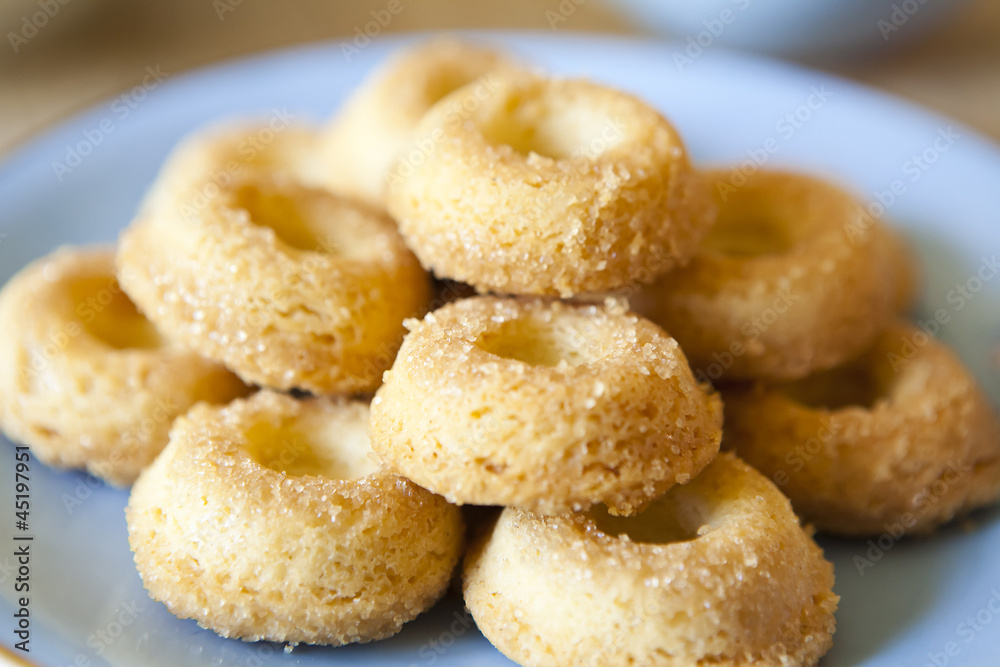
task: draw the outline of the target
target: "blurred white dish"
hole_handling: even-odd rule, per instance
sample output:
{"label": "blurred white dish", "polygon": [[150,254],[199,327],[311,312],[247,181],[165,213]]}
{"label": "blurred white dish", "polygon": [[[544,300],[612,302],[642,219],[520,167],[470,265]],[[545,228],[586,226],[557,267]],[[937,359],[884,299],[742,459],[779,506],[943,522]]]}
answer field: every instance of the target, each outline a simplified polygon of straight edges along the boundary
{"label": "blurred white dish", "polygon": [[722,45],[793,58],[809,58],[840,57],[869,51],[913,38],[940,22],[943,16],[964,4],[961,0],[614,0],[626,10],[641,28],[651,27],[696,50]]}

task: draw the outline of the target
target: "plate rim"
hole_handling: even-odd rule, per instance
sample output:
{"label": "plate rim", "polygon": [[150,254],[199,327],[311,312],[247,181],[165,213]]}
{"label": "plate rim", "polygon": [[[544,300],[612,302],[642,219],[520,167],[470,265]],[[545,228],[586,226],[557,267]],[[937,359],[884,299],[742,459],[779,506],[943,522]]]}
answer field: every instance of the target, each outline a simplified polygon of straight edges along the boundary
{"label": "plate rim", "polygon": [[[710,48],[710,56],[750,65],[756,69],[781,70],[786,74],[815,81],[816,77],[835,82],[846,91],[890,105],[896,110],[921,121],[950,125],[992,152],[1000,164],[1000,140],[945,114],[890,92],[849,79],[841,75],[774,57],[720,46]],[[604,49],[617,45],[632,49],[665,51],[682,45],[677,40],[643,36],[635,37],[608,33],[566,32],[553,34],[542,30],[476,30],[429,30],[397,33],[373,38],[372,42],[390,49],[437,37],[448,36],[487,43],[516,45],[521,42],[600,43]],[[0,159],[0,185],[18,171],[38,160],[40,155],[47,155],[50,145],[60,148],[67,142],[67,136],[89,121],[99,122],[116,95],[111,95],[61,118],[16,142]],[[173,74],[157,88],[157,96],[172,94],[172,90],[235,70],[250,69],[258,63],[287,59],[293,60],[328,51],[351,43],[349,37],[313,41],[236,56],[186,69]]]}

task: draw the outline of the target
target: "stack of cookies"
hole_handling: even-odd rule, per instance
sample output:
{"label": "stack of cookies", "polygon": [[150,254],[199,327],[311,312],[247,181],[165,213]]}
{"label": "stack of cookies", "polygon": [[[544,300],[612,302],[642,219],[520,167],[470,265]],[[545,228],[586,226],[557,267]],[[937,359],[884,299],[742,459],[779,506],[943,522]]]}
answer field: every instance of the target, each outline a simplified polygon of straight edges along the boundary
{"label": "stack of cookies", "polygon": [[[23,324],[0,343],[0,415],[4,431],[53,465],[84,467],[115,484],[134,484],[126,514],[136,565],[153,599],[227,638],[336,645],[387,638],[442,597],[460,560],[465,601],[482,632],[506,655],[522,665],[814,665],[832,644],[836,606],[832,567],[812,538],[813,529],[846,536],[922,533],[1000,497],[1000,424],[989,400],[952,352],[901,318],[915,300],[920,274],[902,238],[836,185],[802,173],[695,168],[676,129],[657,111],[630,95],[592,82],[551,78],[493,50],[445,40],[403,52],[370,77],[325,128],[291,127],[283,120],[211,128],[187,139],[172,155],[115,250],[61,251],[25,270],[0,293],[0,314]],[[461,505],[502,508],[475,515],[465,530]],[[149,411],[163,395],[179,397],[156,416]]]}

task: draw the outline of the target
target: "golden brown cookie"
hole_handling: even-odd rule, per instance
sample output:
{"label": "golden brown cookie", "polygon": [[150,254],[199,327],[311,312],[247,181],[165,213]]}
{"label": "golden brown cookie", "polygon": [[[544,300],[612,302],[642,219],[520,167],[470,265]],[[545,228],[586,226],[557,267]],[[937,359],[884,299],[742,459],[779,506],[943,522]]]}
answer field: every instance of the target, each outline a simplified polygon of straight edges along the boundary
{"label": "golden brown cookie", "polygon": [[686,483],[716,456],[721,436],[721,407],[718,397],[696,382],[677,343],[655,325],[626,311],[622,304],[580,305],[538,298],[477,297],[452,303],[428,315],[422,322],[408,321],[410,331],[393,366],[373,401],[371,434],[374,451],[395,471],[458,504],[511,505],[549,514],[581,509],[603,501],[623,513],[634,513],[674,484]]}
{"label": "golden brown cookie", "polygon": [[807,531],[802,529],[786,498],[769,481],[733,455],[724,452],[688,485],[675,487],[634,518],[613,517],[601,508],[585,514],[548,517],[506,508],[492,531],[467,554],[464,569],[465,601],[482,633],[503,653],[519,664],[543,667],[574,665],[687,667],[693,665],[782,667],[812,665],[831,647],[838,597],[832,592],[833,569]]}
{"label": "golden brown cookie", "polygon": [[130,543],[140,575],[151,596],[180,618],[191,618],[224,637],[282,642],[338,645],[387,638],[434,603],[446,589],[461,551],[463,532],[460,510],[408,481],[379,469],[367,442],[368,407],[362,403],[318,398],[299,400],[267,390],[221,409],[200,405],[176,422],[168,447],[136,483],[126,511]]}
{"label": "golden brown cookie", "polygon": [[422,263],[441,277],[467,282],[482,292],[570,296],[578,293],[610,290],[638,282],[646,282],[689,259],[714,220],[714,208],[706,183],[691,169],[684,145],[672,125],[655,110],[631,95],[586,81],[550,79],[517,73],[498,77],[489,90],[477,83],[458,90],[435,105],[419,123],[414,141],[391,173],[386,205]]}
{"label": "golden brown cookie", "polygon": [[834,369],[794,382],[726,391],[726,445],[781,486],[801,516],[825,532],[851,536],[929,532],[955,516],[1000,499],[1000,423],[989,399],[969,372],[947,347],[911,324],[895,323],[879,334],[872,347],[859,358]]}
{"label": "golden brown cookie", "polygon": [[[662,278],[633,298],[633,307],[671,332],[683,346],[699,379],[794,379],[831,367],[862,352],[897,311],[907,308],[914,292],[915,271],[902,243],[878,221],[871,219],[853,196],[826,182],[800,174],[760,170],[738,187],[730,186],[730,171],[707,172],[719,209],[718,221],[689,265]],[[870,224],[853,225],[864,216]]]}
{"label": "golden brown cookie", "polygon": [[491,49],[450,38],[439,38],[402,51],[377,68],[352,94],[324,132],[321,148],[327,186],[334,190],[383,207],[388,174],[395,165],[401,149],[407,146],[420,119],[437,102],[450,93],[469,84],[478,84],[481,90],[488,90],[496,72],[508,71],[515,67],[504,55]]}
{"label": "golden brown cookie", "polygon": [[[164,168],[138,219],[122,234],[118,257],[123,289],[161,330],[208,357],[224,363],[246,381],[280,389],[298,388],[319,394],[372,392],[379,384],[382,372],[390,366],[403,335],[402,319],[421,314],[430,297],[429,280],[387,216],[367,205],[301,184],[287,164],[280,137],[246,161],[224,185],[215,186],[208,175],[239,157],[245,129],[200,135],[181,146]],[[199,198],[208,191],[215,196]]]}
{"label": "golden brown cookie", "polygon": [[173,419],[198,401],[223,403],[246,393],[249,389],[223,367],[165,339],[122,292],[114,272],[114,251],[111,247],[63,248],[23,268],[0,292],[0,321],[5,322],[0,341],[0,426],[9,438],[28,445],[41,462],[57,467],[85,469],[115,485],[128,486],[165,446]]}

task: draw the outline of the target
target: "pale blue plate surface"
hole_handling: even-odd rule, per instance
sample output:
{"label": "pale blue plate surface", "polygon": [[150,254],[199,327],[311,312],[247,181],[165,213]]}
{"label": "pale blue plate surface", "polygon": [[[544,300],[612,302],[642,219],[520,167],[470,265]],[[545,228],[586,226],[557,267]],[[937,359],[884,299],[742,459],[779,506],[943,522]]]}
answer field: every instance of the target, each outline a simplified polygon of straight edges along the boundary
{"label": "pale blue plate surface", "polygon": [[[579,37],[483,35],[558,73],[586,75],[639,93],[675,121],[701,165],[757,159],[771,147],[766,166],[794,166],[837,178],[872,202],[899,181],[889,214],[915,242],[925,264],[927,281],[919,317],[945,308],[951,320],[939,336],[956,347],[996,400],[1000,397],[1000,377],[989,352],[1000,339],[1000,281],[991,275],[968,300],[952,291],[974,278],[983,260],[1000,252],[1000,149],[956,124],[881,94],[818,73],[717,50],[707,52],[681,74],[673,64],[674,45]],[[185,134],[204,123],[230,116],[264,116],[282,107],[307,120],[329,115],[371,67],[401,42],[372,43],[348,63],[338,45],[324,45],[258,57],[167,80],[127,113],[109,103],[76,117],[20,149],[0,166],[0,283],[31,260],[61,244],[113,240],[128,220],[167,152]],[[32,475],[32,660],[43,665],[238,665],[285,664],[490,666],[510,664],[476,631],[466,629],[455,598],[409,626],[395,639],[371,645],[338,649],[299,649],[287,656],[276,647],[223,640],[187,621],[179,621],[147,597],[132,566],[122,512],[127,493],[107,489],[84,475],[52,472],[34,461]],[[934,665],[1000,666],[1000,511],[976,514],[977,531],[948,528],[932,541],[883,541],[883,549],[860,542],[822,540],[835,566],[841,602],[835,648],[823,662],[826,667],[853,665],[915,667]],[[13,447],[4,440],[0,450],[0,613],[0,643],[11,646],[13,495]],[[70,173],[55,173],[81,141],[96,144]],[[101,123],[112,129],[95,142]],[[871,560],[861,573],[857,557]]]}

